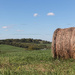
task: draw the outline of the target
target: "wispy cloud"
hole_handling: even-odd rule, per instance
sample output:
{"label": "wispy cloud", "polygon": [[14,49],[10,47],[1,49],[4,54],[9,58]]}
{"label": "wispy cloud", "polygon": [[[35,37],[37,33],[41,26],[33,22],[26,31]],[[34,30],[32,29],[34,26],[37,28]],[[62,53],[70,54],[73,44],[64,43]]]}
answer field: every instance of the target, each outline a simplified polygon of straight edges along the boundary
{"label": "wispy cloud", "polygon": [[25,30],[16,30],[19,32],[23,31]]}
{"label": "wispy cloud", "polygon": [[5,29],[8,27],[6,26],[1,27],[4,29]]}
{"label": "wispy cloud", "polygon": [[48,15],[46,16],[54,16],[55,14],[51,12],[50,12],[46,14]]}
{"label": "wispy cloud", "polygon": [[69,25],[74,25],[72,24],[66,24]]}
{"label": "wispy cloud", "polygon": [[4,30],[7,31],[8,31],[8,29]]}
{"label": "wispy cloud", "polygon": [[33,15],[34,17],[38,16],[38,13],[36,13]]}
{"label": "wispy cloud", "polygon": [[12,34],[15,35],[43,35],[41,34],[37,34],[33,33],[35,34],[31,33],[33,34],[30,33],[28,34]]}

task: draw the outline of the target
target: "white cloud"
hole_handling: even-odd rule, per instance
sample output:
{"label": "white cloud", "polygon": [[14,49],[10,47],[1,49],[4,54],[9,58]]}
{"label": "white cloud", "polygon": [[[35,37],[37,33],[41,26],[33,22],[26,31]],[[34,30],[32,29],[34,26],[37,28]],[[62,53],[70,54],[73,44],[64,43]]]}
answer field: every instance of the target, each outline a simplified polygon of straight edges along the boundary
{"label": "white cloud", "polygon": [[36,13],[33,15],[34,17],[38,16],[38,13]]}
{"label": "white cloud", "polygon": [[2,28],[6,29],[7,27],[8,26],[3,26]]}
{"label": "white cloud", "polygon": [[51,12],[50,12],[46,14],[48,15],[46,16],[54,16],[55,14]]}

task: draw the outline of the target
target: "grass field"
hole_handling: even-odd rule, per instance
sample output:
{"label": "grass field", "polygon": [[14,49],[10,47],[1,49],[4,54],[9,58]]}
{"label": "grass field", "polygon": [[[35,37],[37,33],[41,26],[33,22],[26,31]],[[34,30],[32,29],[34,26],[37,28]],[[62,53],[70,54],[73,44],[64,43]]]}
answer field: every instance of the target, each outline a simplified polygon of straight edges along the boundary
{"label": "grass field", "polygon": [[52,58],[51,50],[38,50],[28,51],[23,48],[15,47],[7,45],[0,45],[0,75],[75,75],[75,60],[73,59],[63,60],[62,58],[61,60],[57,59],[56,60]]}

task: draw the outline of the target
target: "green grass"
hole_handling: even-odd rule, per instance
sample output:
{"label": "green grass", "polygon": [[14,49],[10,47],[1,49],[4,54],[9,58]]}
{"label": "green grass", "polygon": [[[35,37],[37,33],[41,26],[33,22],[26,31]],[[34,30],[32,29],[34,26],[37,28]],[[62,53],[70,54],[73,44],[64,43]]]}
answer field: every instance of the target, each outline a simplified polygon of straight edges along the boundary
{"label": "green grass", "polygon": [[75,60],[73,59],[64,60],[62,59],[58,60],[60,59],[56,59],[56,60],[52,58],[51,50],[38,50],[28,51],[23,48],[15,47],[7,45],[0,45],[0,75],[75,75]]}

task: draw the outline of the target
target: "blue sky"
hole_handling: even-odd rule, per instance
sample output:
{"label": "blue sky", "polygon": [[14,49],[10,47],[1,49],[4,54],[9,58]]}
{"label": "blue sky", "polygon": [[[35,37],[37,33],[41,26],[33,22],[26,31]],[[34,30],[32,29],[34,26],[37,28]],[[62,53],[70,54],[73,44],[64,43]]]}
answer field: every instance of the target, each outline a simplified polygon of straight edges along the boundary
{"label": "blue sky", "polygon": [[52,38],[54,30],[58,28],[62,28],[75,27],[75,0],[0,0],[0,36],[1,34],[0,39],[18,38],[29,38],[40,39],[45,40],[52,41]]}

